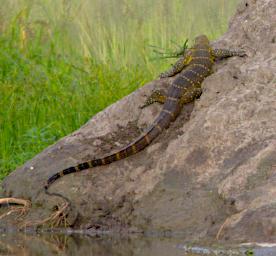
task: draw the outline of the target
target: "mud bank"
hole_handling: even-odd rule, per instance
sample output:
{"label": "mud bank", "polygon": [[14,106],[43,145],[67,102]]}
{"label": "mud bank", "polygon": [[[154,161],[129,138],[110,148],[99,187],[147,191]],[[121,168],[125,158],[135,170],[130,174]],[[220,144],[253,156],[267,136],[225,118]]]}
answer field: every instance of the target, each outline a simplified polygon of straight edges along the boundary
{"label": "mud bank", "polygon": [[[132,232],[141,232],[154,231],[178,234],[188,240],[216,240],[236,242],[269,242],[276,241],[276,68],[276,6],[274,0],[248,0],[241,3],[230,23],[228,32],[213,44],[217,47],[245,49],[248,56],[244,58],[234,57],[216,64],[214,68],[215,72],[203,82],[203,93],[200,99],[184,108],[180,117],[144,151],[118,162],[72,175],[67,175],[52,185],[50,190],[61,194],[72,200],[72,207],[69,213],[69,226],[90,230],[112,230]],[[46,149],[24,165],[10,174],[2,183],[2,196],[29,199],[32,203],[32,208],[27,214],[17,219],[12,215],[1,219],[0,227],[17,227],[25,221],[32,221],[45,218],[51,213],[55,205],[62,203],[62,199],[45,195],[43,186],[48,177],[65,168],[118,149],[127,144],[139,135],[144,128],[151,124],[162,107],[156,104],[142,110],[137,107],[142,104],[153,88],[167,88],[168,78],[151,82],[99,113],[81,128]]]}

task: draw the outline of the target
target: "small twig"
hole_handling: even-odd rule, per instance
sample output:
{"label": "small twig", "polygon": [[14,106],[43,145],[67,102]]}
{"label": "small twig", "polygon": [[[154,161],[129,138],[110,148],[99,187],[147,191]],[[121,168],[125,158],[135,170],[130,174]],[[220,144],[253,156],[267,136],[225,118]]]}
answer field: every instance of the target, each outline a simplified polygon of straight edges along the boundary
{"label": "small twig", "polygon": [[12,207],[11,210],[8,211],[1,215],[0,218],[1,219],[15,212],[19,212],[20,213],[18,217],[19,217],[25,214],[29,210],[31,206],[31,202],[28,200],[18,198],[14,198],[10,197],[11,198],[1,198],[0,201],[0,205],[3,204],[10,205],[8,204],[13,204],[24,205],[22,206],[16,207]]}
{"label": "small twig", "polygon": [[[66,226],[70,225],[69,224],[66,218],[67,218],[66,213],[65,213],[68,207],[69,209],[70,203],[68,202],[64,203],[64,204],[48,217],[40,221],[25,222],[21,227],[21,228],[31,226],[41,226],[47,223],[51,223],[49,224],[53,226],[58,226],[63,223],[65,227]],[[10,206],[10,204],[15,204],[20,205],[22,206],[14,206],[10,209],[1,215],[0,214],[0,219],[1,219],[13,213],[15,213],[19,212],[18,218],[23,215],[29,210],[31,206],[31,202],[28,200],[17,198],[9,197],[11,198],[1,198],[0,201],[0,205],[6,205]]]}
{"label": "small twig", "polygon": [[22,225],[21,227],[39,226],[41,226],[47,223],[50,223],[50,225],[55,226],[53,227],[58,226],[63,222],[65,227],[69,225],[66,219],[66,214],[64,213],[67,208],[69,207],[69,202],[68,204],[67,202],[63,204],[60,209],[59,209],[48,217],[40,221],[31,222],[27,222]]}
{"label": "small twig", "polygon": [[24,205],[24,207],[29,207],[31,206],[31,202],[28,200],[17,198],[9,197],[11,198],[0,198],[0,204],[15,204]]}

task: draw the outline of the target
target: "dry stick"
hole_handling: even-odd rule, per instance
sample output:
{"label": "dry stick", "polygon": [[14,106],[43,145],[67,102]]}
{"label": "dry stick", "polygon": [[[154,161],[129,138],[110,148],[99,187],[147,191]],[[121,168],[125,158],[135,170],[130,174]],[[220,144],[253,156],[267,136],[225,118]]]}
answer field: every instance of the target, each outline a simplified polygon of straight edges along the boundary
{"label": "dry stick", "polygon": [[0,205],[3,204],[14,204],[23,205],[23,207],[12,207],[12,209],[6,212],[0,216],[0,219],[4,218],[4,217],[9,215],[14,212],[21,212],[20,216],[26,213],[26,212],[31,206],[31,202],[28,200],[18,198],[14,198],[10,197],[11,198],[1,198],[0,201]]}
{"label": "dry stick", "polygon": [[41,226],[47,223],[50,223],[50,225],[55,227],[60,225],[63,221],[64,223],[64,227],[69,226],[65,212],[69,207],[70,210],[70,207],[71,203],[69,199],[62,195],[57,193],[51,193],[46,189],[45,188],[45,193],[48,195],[52,196],[56,196],[61,198],[66,201],[65,202],[60,208],[58,207],[57,211],[52,214],[48,217],[40,221],[32,221],[26,222],[21,225],[21,228],[24,228],[34,226]]}
{"label": "dry stick", "polygon": [[[65,210],[69,207],[70,203],[66,202],[61,208],[48,217],[43,220],[34,222],[27,222],[21,226],[24,227],[38,225],[42,225],[48,222],[51,222],[53,226],[59,226],[63,220],[66,226],[67,225],[66,221],[66,217],[64,214]],[[31,202],[28,200],[17,198],[9,197],[11,198],[1,198],[0,201],[0,205],[3,204],[14,204],[23,205],[23,207],[12,207],[12,209],[0,215],[0,219],[1,219],[15,212],[21,212],[20,216],[26,213],[26,212],[31,206]]]}
{"label": "dry stick", "polygon": [[0,204],[15,204],[24,205],[25,207],[29,207],[31,206],[31,202],[28,200],[18,198],[14,198],[10,197],[11,198],[0,198]]}
{"label": "dry stick", "polygon": [[67,203],[65,203],[61,208],[48,217],[40,221],[30,222],[28,222],[24,223],[21,227],[35,226],[39,226],[43,225],[48,222],[50,222],[54,225],[52,226],[57,226],[63,221],[65,222],[65,226],[67,224],[66,221],[66,216],[64,216],[64,211],[68,208],[69,204]]}
{"label": "dry stick", "polygon": [[[71,201],[66,197],[58,193],[48,191],[48,188],[45,188],[45,194],[49,195],[50,196],[55,196],[63,199],[65,202],[63,206],[49,217],[44,220],[43,219],[43,223],[50,221],[51,221],[52,225],[55,226],[59,226],[64,220],[64,226],[66,227],[68,224],[66,217],[65,210],[71,207]],[[45,221],[46,220],[48,221]]]}

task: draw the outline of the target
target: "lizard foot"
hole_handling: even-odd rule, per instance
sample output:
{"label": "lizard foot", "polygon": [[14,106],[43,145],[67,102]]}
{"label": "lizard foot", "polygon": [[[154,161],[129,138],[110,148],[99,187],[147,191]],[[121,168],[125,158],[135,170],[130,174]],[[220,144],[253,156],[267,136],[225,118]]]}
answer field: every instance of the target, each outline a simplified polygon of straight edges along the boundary
{"label": "lizard foot", "polygon": [[159,104],[164,104],[164,103],[166,100],[166,93],[162,90],[154,90],[150,96],[148,96],[144,104],[145,105],[140,106],[141,110],[142,109],[156,102],[161,103]]}

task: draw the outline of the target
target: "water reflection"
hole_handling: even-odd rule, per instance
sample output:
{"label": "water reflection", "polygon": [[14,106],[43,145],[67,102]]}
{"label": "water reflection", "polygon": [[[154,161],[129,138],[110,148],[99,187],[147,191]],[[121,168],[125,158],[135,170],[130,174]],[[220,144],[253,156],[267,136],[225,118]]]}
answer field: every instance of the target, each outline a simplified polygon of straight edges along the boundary
{"label": "water reflection", "polygon": [[263,256],[269,256],[276,255],[276,247],[268,248],[257,248],[253,249],[249,248],[240,248],[240,247],[228,249],[188,246],[183,244],[181,239],[175,238],[169,238],[165,237],[161,238],[151,237],[133,237],[129,238],[116,236],[111,236],[107,235],[103,236],[89,236],[74,234],[67,235],[54,233],[40,234],[10,233],[2,233],[0,236],[0,255],[18,255],[22,256],[35,255],[86,255],[109,256],[132,256],[136,255],[151,256],[168,256],[166,255],[183,256],[221,255],[225,256],[229,255],[234,256],[246,255]]}

